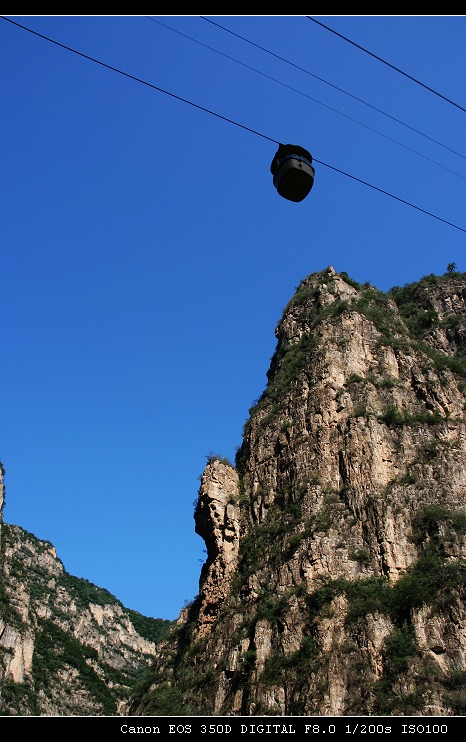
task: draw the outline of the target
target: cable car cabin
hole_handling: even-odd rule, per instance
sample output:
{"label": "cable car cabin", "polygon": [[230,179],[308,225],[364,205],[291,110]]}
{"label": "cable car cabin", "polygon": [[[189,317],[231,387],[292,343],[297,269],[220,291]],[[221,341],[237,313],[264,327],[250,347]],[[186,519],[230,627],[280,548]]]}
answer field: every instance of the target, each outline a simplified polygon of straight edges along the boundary
{"label": "cable car cabin", "polygon": [[270,169],[273,176],[273,183],[280,195],[285,198],[291,201],[298,202],[302,201],[309,193],[314,183],[315,170],[312,165],[312,157],[308,151],[301,147],[296,145],[280,145],[272,161]]}

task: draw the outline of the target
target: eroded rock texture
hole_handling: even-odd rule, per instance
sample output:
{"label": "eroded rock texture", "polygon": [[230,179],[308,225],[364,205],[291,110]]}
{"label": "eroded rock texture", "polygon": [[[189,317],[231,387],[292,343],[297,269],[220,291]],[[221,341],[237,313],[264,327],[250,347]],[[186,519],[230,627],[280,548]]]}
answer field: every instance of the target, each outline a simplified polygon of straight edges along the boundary
{"label": "eroded rock texture", "polygon": [[40,540],[17,526],[1,524],[0,604],[0,714],[29,716],[114,715],[126,713],[130,689],[141,672],[149,666],[155,655],[158,640],[168,629],[172,622],[147,617],[127,609],[109,593],[87,581],[68,574],[50,542]]}
{"label": "eroded rock texture", "polygon": [[234,467],[221,459],[210,460],[203,474],[195,517],[197,532],[205,539],[208,556],[201,573],[199,597],[181,615],[177,626],[157,657],[147,691],[134,698],[131,708],[137,714],[200,713],[210,715],[453,715],[466,713],[466,673],[465,544],[466,522],[465,329],[466,275],[453,272],[384,293],[338,274],[331,267],[302,281],[276,328],[277,347],[269,369],[267,387],[250,412]]}

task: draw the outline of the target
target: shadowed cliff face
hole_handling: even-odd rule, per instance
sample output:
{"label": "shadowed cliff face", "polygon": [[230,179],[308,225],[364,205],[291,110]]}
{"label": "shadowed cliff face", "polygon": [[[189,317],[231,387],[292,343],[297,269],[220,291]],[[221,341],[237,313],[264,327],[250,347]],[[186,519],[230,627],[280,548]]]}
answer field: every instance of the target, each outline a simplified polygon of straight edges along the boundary
{"label": "shadowed cliff face", "polygon": [[276,329],[277,345],[267,376],[268,386],[250,411],[235,467],[220,459],[209,462],[202,477],[195,517],[197,532],[205,539],[208,556],[201,573],[199,597],[183,615],[154,666],[151,691],[134,699],[132,710],[140,714],[194,713],[230,715],[465,714],[466,704],[466,612],[464,603],[466,510],[465,342],[466,274],[424,277],[419,283],[382,293],[367,285],[362,286],[330,268],[305,278],[290,301]]}

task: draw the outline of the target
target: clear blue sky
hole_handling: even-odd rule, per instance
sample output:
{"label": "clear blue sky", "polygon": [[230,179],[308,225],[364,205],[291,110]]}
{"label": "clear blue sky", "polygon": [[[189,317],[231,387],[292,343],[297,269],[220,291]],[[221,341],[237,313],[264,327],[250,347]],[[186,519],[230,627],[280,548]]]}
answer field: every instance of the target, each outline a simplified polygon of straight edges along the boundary
{"label": "clear blue sky", "polygon": [[[233,460],[252,401],[262,393],[275,343],[274,328],[301,278],[330,266],[384,290],[445,270],[449,262],[466,271],[466,17],[460,16],[315,16],[354,45],[304,16],[209,16],[232,34],[198,16],[31,16],[7,16],[15,22],[126,74],[121,74],[0,19],[1,99],[1,242],[2,414],[0,458],[6,468],[6,520],[52,542],[68,571],[109,590],[128,607],[150,616],[175,619],[185,601],[196,596],[205,543],[194,533],[193,506],[208,453],[216,452]],[[269,168],[279,142],[303,145],[313,154],[316,174],[312,193],[299,205],[282,199],[274,189]],[[444,96],[445,100],[360,49],[356,43]],[[397,197],[401,202],[357,181],[355,177]],[[451,226],[412,207],[416,206],[457,226]]]}

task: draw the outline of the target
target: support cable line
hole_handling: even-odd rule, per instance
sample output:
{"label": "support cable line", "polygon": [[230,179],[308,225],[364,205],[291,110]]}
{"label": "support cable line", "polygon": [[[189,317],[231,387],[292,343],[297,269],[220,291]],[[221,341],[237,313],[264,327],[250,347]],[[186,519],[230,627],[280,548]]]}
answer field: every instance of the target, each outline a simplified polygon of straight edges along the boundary
{"label": "support cable line", "polygon": [[314,78],[335,89],[347,96],[357,101],[405,127],[434,143],[466,160],[466,156],[462,154],[406,123],[373,105],[318,76],[306,69],[280,56],[221,25],[203,16],[199,17],[217,27],[276,58]]}
{"label": "support cable line", "polygon": [[348,115],[289,85],[247,64],[208,45],[150,16],[146,16],[146,19],[151,21],[227,59],[234,62],[255,73],[304,97],[341,116],[394,143],[410,152],[465,180],[466,176],[459,173],[387,135],[368,125]]}
{"label": "support cable line", "polygon": [[[9,23],[59,47],[75,54],[134,81],[165,94],[181,102],[186,103],[199,110],[201,110],[262,138],[275,144],[280,145],[280,141],[276,139],[263,134],[249,127],[224,116],[155,85],[77,50],[42,34],[4,16],[0,16],[4,20],[8,21]],[[354,180],[417,210],[462,232],[466,233],[465,229],[409,202],[369,183],[363,180],[349,174],[342,170],[314,158],[314,161],[330,169]]]}
{"label": "support cable line", "polygon": [[278,143],[277,140],[268,137],[253,129],[232,120],[224,116],[182,97],[168,91],[149,82],[128,73],[77,50],[42,34],[4,16],[0,17],[18,27],[55,45],[106,68],[155,90],[194,107],[235,125],[257,135],[274,143]]}
{"label": "support cable line", "polygon": [[421,82],[407,73],[373,53],[321,22],[310,16],[305,16],[310,20],[324,28],[362,51],[414,82],[452,105],[466,113],[466,108],[465,108]]}
{"label": "support cable line", "polygon": [[465,233],[466,233],[466,229],[458,226],[442,218],[435,215],[434,214],[415,205],[382,189],[337,168],[320,161],[313,156],[313,161],[344,175],[383,194],[388,196],[417,210],[449,225]]}

